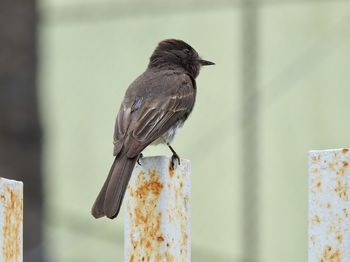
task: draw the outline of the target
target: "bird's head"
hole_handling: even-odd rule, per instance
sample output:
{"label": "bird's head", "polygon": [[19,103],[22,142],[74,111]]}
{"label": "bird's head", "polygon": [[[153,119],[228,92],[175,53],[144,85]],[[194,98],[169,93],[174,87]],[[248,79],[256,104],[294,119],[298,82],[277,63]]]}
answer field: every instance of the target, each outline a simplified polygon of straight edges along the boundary
{"label": "bird's head", "polygon": [[197,52],[188,44],[181,40],[172,39],[168,39],[160,42],[153,53],[150,59],[149,67],[158,68],[164,68],[181,67],[185,69],[191,76],[195,78],[198,76],[201,66],[209,65],[213,65],[215,63],[201,59]]}

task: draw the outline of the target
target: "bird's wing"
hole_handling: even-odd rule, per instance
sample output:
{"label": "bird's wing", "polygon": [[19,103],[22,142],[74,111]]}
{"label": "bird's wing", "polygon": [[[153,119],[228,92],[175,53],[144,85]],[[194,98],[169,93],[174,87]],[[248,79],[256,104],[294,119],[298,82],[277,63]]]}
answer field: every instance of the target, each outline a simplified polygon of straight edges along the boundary
{"label": "bird's wing", "polygon": [[129,99],[124,99],[117,116],[115,124],[113,141],[114,147],[113,155],[116,156],[118,155],[122,148],[127,134],[127,132],[132,121],[131,121],[135,111],[135,107],[140,99],[140,97],[135,97],[135,103],[131,103],[127,100]]}
{"label": "bird's wing", "polygon": [[115,147],[114,154],[117,155],[124,146],[128,157],[135,157],[147,146],[167,131],[167,130],[181,119],[186,118],[194,106],[196,90],[192,80],[187,74],[181,75],[174,75],[161,78],[161,84],[148,88],[148,91],[152,88],[151,92],[146,92],[143,97],[135,96],[132,102],[123,104],[118,114],[115,129]]}

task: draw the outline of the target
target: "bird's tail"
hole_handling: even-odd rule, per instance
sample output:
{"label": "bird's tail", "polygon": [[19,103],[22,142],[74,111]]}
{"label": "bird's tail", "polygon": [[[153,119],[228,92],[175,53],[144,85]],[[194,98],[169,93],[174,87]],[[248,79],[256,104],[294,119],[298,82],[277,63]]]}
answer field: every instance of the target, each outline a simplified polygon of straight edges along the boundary
{"label": "bird's tail", "polygon": [[121,154],[117,157],[116,157],[112,165],[107,178],[96,200],[95,201],[91,211],[92,215],[96,218],[99,218],[105,216],[112,219],[118,215],[122,202],[126,189],[134,167],[138,157],[132,158],[128,158],[126,154]]}

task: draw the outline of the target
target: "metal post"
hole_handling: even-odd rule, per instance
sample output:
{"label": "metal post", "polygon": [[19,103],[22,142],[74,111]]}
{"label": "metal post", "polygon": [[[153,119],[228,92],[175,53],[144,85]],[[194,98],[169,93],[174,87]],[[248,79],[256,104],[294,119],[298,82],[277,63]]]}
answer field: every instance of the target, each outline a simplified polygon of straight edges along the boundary
{"label": "metal post", "polygon": [[350,203],[349,199],[350,193],[350,150],[347,148],[316,151],[309,151],[309,213],[308,217],[309,225],[309,262],[350,262]]}
{"label": "metal post", "polygon": [[23,254],[22,250],[23,246],[23,235],[23,183],[17,181],[0,178],[0,226],[1,230],[0,245],[0,261],[7,262],[19,262],[23,261]]}
{"label": "metal post", "polygon": [[148,261],[176,261],[189,262],[191,258],[190,235],[190,176],[191,170],[190,161],[181,159],[181,165],[175,164],[174,170],[171,165],[171,159],[163,156],[157,157],[149,157],[141,159],[141,166],[137,164],[130,180],[126,195],[125,236],[125,262]]}

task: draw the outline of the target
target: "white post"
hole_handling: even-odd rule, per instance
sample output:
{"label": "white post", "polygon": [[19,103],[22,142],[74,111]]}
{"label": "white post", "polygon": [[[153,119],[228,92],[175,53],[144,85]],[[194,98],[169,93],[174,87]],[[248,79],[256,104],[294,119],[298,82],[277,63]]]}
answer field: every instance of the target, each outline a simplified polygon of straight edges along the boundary
{"label": "white post", "polygon": [[348,148],[342,148],[342,149],[315,151],[309,151],[309,215],[308,219],[309,223],[309,262],[350,262],[350,170],[349,166],[350,162],[350,152]]}
{"label": "white post", "polygon": [[22,247],[23,247],[22,243],[23,239],[22,235],[23,233],[23,183],[17,181],[0,178],[0,228],[1,232],[0,243],[0,262],[19,262],[23,261]]}
{"label": "white post", "polygon": [[171,168],[171,158],[160,156],[158,157],[149,157],[141,159],[141,166],[137,164],[130,180],[126,195],[125,236],[125,262],[151,261],[160,262],[166,261],[169,262],[173,261],[190,262],[191,257],[190,238],[190,174],[191,172],[190,161],[181,159],[181,166],[176,163],[174,169]]}

